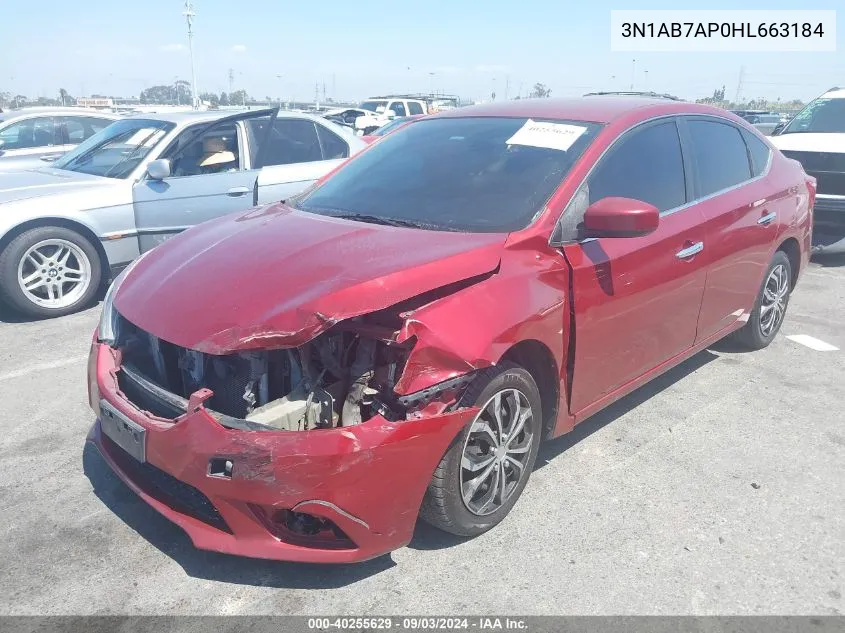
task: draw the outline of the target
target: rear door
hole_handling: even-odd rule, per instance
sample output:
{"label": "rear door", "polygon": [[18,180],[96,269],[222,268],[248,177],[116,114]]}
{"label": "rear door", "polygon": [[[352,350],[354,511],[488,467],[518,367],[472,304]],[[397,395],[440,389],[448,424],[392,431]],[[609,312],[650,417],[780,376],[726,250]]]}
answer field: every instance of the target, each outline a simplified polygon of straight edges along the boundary
{"label": "rear door", "polygon": [[745,318],[752,307],[778,232],[778,209],[789,200],[790,191],[777,191],[766,178],[771,160],[771,149],[756,136],[725,119],[697,116],[682,118],[682,129],[687,134],[694,171],[696,205],[704,217],[708,249],[704,255],[708,268],[708,276],[698,328],[697,340],[704,340],[732,325],[740,318]]}
{"label": "rear door", "polygon": [[[266,140],[266,147],[256,152],[255,164],[261,168],[257,177],[254,204],[262,204],[280,201],[302,192],[315,181],[343,162],[350,154],[350,142],[324,125],[311,119],[286,116],[275,119],[271,133]],[[246,124],[252,129],[250,137],[254,136],[259,129],[266,125],[266,120],[257,119]]]}
{"label": "rear door", "polygon": [[253,195],[257,173],[249,169],[243,127],[238,124],[241,120],[256,116],[268,116],[268,111],[227,117],[211,124],[202,123],[186,128],[164,151],[160,157],[171,160],[171,176],[159,181],[145,177],[133,186],[134,208],[141,252],[148,250],[176,233],[196,224],[253,206]]}
{"label": "rear door", "polygon": [[583,240],[564,246],[563,251],[572,269],[572,297],[574,313],[574,358],[570,405],[572,414],[577,414],[657,366],[687,350],[693,345],[705,282],[702,254],[705,239],[701,213],[695,206],[686,206],[691,194],[677,123],[674,118],[663,118],[639,126],[623,135],[599,161],[565,212],[563,225],[577,228],[587,206],[605,197],[616,196],[638,199],[655,205],[661,212],[659,227],[648,236]]}

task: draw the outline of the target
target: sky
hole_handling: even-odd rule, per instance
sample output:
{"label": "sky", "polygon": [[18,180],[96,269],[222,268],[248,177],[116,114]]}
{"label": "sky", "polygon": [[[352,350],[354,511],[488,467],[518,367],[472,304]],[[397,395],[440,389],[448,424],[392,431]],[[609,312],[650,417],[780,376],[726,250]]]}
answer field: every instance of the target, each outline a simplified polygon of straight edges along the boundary
{"label": "sky", "polygon": [[[472,99],[525,95],[537,81],[551,88],[553,96],[574,96],[597,90],[655,90],[691,99],[706,96],[724,85],[729,100],[736,96],[742,66],[744,70],[740,96],[808,100],[834,85],[845,85],[845,50],[843,20],[845,5],[839,0],[819,0],[803,8],[792,0],[759,0],[623,3],[606,0],[567,2],[560,0],[429,0],[422,2],[323,0],[312,2],[281,0],[195,0],[194,47],[198,91],[229,92],[229,68],[233,71],[232,89],[244,89],[253,97],[314,100],[316,84],[326,97],[353,101],[391,92],[427,92],[431,89]],[[145,87],[191,78],[183,0],[148,0],[124,2],[112,0],[0,0],[3,24],[0,34],[0,90],[32,97],[57,95],[60,86],[76,97],[97,94],[135,96]],[[610,9],[678,9],[839,9],[836,53],[623,53],[610,51]]]}

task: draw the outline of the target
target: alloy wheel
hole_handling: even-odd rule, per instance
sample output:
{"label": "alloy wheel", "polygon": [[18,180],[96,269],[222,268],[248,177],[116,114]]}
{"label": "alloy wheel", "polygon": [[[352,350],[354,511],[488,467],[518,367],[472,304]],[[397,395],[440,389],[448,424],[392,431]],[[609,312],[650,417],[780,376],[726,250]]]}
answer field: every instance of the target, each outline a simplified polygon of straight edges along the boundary
{"label": "alloy wheel", "polygon": [[34,304],[51,309],[59,309],[72,305],[85,295],[91,283],[91,263],[82,249],[74,243],[63,239],[48,239],[36,243],[25,252],[18,265],[18,283],[26,298]]}
{"label": "alloy wheel", "polygon": [[784,318],[789,291],[789,273],[783,264],[779,264],[772,269],[765,283],[761,302],[760,315],[760,330],[763,337],[768,337],[776,330]]}
{"label": "alloy wheel", "polygon": [[460,473],[460,483],[463,502],[467,509],[475,515],[484,516],[493,513],[507,503],[523,478],[527,476],[527,465],[533,440],[532,410],[527,397],[518,389],[506,389],[498,392],[486,402],[471,424],[463,449]]}

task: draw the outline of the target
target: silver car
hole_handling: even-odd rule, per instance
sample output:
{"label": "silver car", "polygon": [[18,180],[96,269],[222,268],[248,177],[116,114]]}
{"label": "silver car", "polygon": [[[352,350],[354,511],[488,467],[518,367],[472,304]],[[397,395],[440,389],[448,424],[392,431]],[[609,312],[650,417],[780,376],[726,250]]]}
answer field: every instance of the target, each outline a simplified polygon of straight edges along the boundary
{"label": "silver car", "polygon": [[275,108],[232,114],[225,112],[185,112],[128,117],[115,122],[48,166],[0,174],[0,296],[17,310],[31,316],[58,316],[79,310],[92,300],[102,281],[163,240],[191,226],[222,215],[294,196],[367,144],[324,118],[302,113],[284,113]]}
{"label": "silver car", "polygon": [[38,166],[55,160],[101,130],[120,117],[116,114],[87,109],[86,108],[29,108],[0,112],[0,171]]}

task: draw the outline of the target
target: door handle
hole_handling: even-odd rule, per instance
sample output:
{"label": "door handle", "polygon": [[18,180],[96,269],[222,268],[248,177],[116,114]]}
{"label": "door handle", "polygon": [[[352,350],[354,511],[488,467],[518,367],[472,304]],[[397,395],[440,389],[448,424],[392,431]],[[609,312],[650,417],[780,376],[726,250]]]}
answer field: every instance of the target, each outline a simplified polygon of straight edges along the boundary
{"label": "door handle", "polygon": [[234,187],[227,190],[227,195],[232,197],[236,197],[244,195],[252,191],[246,187]]}
{"label": "door handle", "polygon": [[46,154],[41,156],[40,159],[45,162],[52,162],[56,160],[62,156],[62,154],[60,153],[57,153],[53,154]]}
{"label": "door handle", "polygon": [[685,259],[691,257],[696,254],[701,252],[704,248],[704,243],[699,241],[695,243],[688,247],[681,250],[676,253],[676,257],[680,259]]}
{"label": "door handle", "polygon": [[775,212],[769,212],[757,220],[757,225],[768,225],[776,219],[777,215]]}

